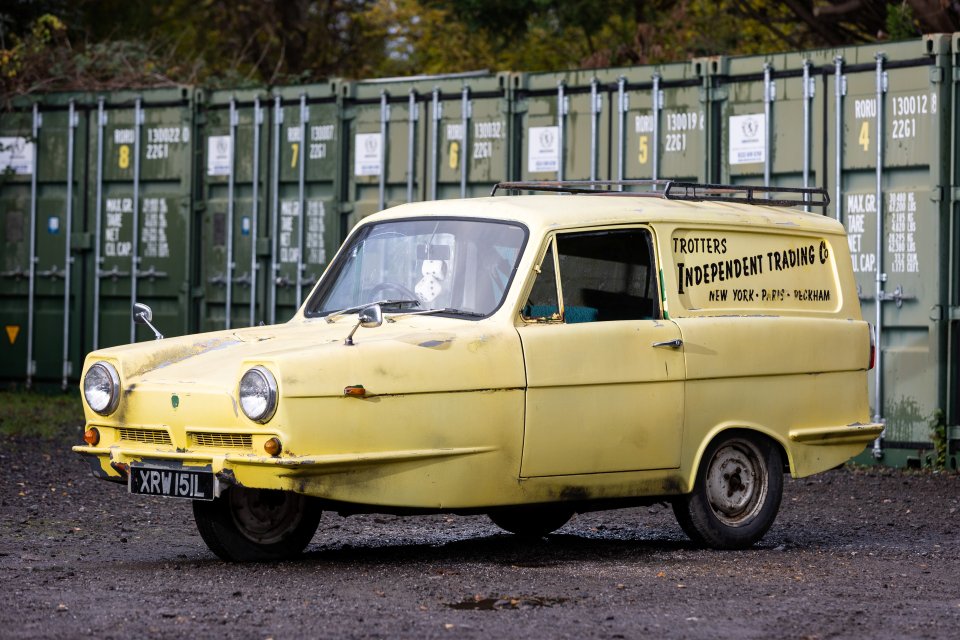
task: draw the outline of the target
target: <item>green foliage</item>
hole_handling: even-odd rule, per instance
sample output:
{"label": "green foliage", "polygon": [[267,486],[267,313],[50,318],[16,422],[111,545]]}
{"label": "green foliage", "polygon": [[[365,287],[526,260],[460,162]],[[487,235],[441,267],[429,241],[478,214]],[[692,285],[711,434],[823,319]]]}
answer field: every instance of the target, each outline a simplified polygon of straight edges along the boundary
{"label": "green foliage", "polygon": [[898,4],[893,4],[888,7],[885,24],[886,32],[890,39],[899,40],[915,37],[920,34],[911,6],[905,2]]}
{"label": "green foliage", "polygon": [[936,469],[941,469],[945,468],[947,455],[948,443],[948,438],[944,412],[938,408],[933,414],[929,422],[930,430],[930,437],[934,447],[935,456],[932,465]]}
{"label": "green foliage", "polygon": [[69,393],[47,393],[19,391],[0,391],[0,406],[4,407],[0,415],[0,434],[9,435],[24,435],[48,438],[52,438],[75,433],[81,429],[84,422],[82,406],[78,391],[74,390]]}
{"label": "green foliage", "polygon": [[349,0],[147,0],[34,0],[8,3],[0,11],[0,98],[43,90],[100,90],[180,84],[203,84],[211,88],[316,82],[332,77],[359,78],[460,72],[479,69],[536,71],[664,63],[711,55],[744,55],[914,37],[920,32],[960,30],[960,5],[914,0],[826,0],[774,3],[763,0]]}
{"label": "green foliage", "polygon": [[71,42],[67,25],[55,16],[46,14],[36,19],[22,37],[13,35],[5,39],[11,46],[0,50],[0,94],[5,102],[14,96],[54,90],[93,90],[164,85],[171,85],[175,82],[163,72],[169,65],[161,51],[142,40],[107,40],[76,46]]}

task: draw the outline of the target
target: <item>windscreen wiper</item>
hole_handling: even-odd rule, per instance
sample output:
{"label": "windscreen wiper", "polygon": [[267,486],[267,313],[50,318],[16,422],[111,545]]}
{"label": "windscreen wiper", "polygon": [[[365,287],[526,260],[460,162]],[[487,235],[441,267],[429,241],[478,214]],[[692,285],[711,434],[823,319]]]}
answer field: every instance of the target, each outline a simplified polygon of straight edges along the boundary
{"label": "windscreen wiper", "polygon": [[472,317],[486,317],[488,314],[472,311],[448,307],[444,308],[436,308],[413,311],[403,311],[390,314],[392,318],[397,316],[414,315],[424,315],[442,313]]}
{"label": "windscreen wiper", "polygon": [[340,316],[356,312],[367,307],[375,305],[386,306],[406,304],[412,304],[420,306],[419,300],[403,299],[383,299],[385,300],[373,301],[356,305],[332,312],[324,317],[327,323],[332,323]]}

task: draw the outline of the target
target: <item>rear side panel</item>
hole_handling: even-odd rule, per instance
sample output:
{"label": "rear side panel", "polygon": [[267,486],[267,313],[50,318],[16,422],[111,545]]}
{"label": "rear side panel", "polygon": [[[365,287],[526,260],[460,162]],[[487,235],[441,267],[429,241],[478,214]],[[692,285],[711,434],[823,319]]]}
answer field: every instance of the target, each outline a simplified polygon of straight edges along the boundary
{"label": "rear side panel", "polygon": [[[672,275],[665,277],[670,314],[681,330],[686,368],[684,452],[683,469],[695,469],[699,455],[715,434],[730,428],[749,428],[769,435],[785,447],[793,475],[802,476],[828,469],[858,453],[869,439],[856,429],[868,422],[866,372],[869,361],[869,327],[860,318],[844,236],[807,230],[790,233],[724,228],[678,228],[659,235],[669,246],[660,246]],[[830,437],[851,442],[810,443],[812,430],[840,430]]]}

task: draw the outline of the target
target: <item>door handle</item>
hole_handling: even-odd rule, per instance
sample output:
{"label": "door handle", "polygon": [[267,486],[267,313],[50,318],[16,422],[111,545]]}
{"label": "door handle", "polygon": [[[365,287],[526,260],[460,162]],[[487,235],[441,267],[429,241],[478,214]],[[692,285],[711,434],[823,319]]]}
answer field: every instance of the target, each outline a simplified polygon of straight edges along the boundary
{"label": "door handle", "polygon": [[675,349],[679,348],[683,345],[683,341],[680,339],[667,340],[669,341],[656,342],[652,344],[652,347],[666,347]]}

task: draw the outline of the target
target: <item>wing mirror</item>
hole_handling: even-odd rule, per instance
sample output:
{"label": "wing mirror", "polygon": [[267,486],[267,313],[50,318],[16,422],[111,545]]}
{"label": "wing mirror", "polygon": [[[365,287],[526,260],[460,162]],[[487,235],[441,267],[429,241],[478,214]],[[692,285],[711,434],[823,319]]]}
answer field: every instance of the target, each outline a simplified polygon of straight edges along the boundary
{"label": "wing mirror", "polygon": [[350,346],[354,346],[353,335],[359,327],[370,328],[375,328],[381,326],[383,322],[383,315],[381,306],[378,304],[373,304],[358,311],[358,322],[353,328],[345,340],[345,345]]}
{"label": "wing mirror", "polygon": [[152,323],[152,309],[148,305],[141,303],[134,303],[132,311],[133,320],[135,324],[146,324],[154,333],[157,340],[163,339],[164,336],[158,331]]}

